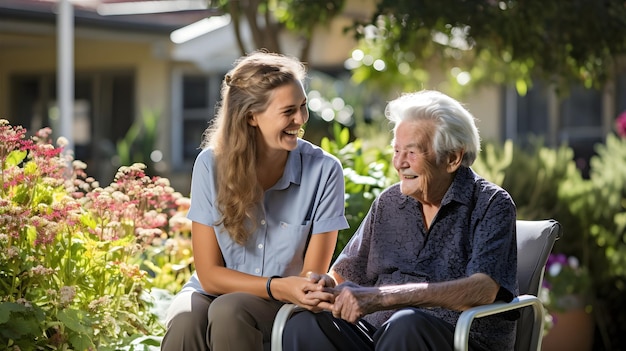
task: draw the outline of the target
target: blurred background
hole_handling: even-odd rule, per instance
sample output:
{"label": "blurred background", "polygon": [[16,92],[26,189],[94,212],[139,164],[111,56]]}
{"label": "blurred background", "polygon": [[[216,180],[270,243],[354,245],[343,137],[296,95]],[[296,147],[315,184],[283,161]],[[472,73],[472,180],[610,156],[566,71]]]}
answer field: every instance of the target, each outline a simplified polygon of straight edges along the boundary
{"label": "blurred background", "polygon": [[[260,48],[299,57],[310,68],[306,86],[311,117],[304,137],[338,156],[344,165],[346,184],[346,213],[352,228],[340,233],[338,251],[346,243],[378,193],[395,180],[389,154],[390,128],[382,114],[386,103],[403,92],[434,88],[461,100],[477,119],[484,150],[473,169],[510,191],[517,205],[519,219],[555,218],[564,225],[564,238],[557,242],[554,253],[568,256],[575,273],[555,288],[561,270],[546,273],[546,282],[554,283],[548,292],[583,296],[582,314],[588,329],[564,332],[582,350],[626,350],[626,199],[626,3],[622,0],[527,0],[437,0],[4,0],[0,0],[0,118],[26,128],[30,134],[49,126],[55,136],[69,139],[68,150],[87,165],[86,172],[103,184],[110,184],[118,168],[138,161],[147,165],[147,173],[168,178],[173,188],[188,197],[192,166],[204,131],[213,118],[223,76],[239,56]],[[551,319],[547,337],[559,334],[554,327],[575,318],[557,315],[558,309],[546,302]],[[586,342],[572,337],[588,335]]]}

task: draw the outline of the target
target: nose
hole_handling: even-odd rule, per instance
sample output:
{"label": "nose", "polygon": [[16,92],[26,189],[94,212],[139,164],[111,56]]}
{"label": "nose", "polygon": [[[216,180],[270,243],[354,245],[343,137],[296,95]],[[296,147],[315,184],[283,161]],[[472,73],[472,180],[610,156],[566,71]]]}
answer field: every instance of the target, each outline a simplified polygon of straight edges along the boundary
{"label": "nose", "polygon": [[294,122],[299,123],[297,124],[303,125],[307,122],[309,118],[309,114],[308,107],[305,105],[300,108],[299,112],[295,114]]}
{"label": "nose", "polygon": [[406,154],[403,152],[399,151],[395,153],[393,157],[393,164],[396,169],[398,169],[406,167]]}

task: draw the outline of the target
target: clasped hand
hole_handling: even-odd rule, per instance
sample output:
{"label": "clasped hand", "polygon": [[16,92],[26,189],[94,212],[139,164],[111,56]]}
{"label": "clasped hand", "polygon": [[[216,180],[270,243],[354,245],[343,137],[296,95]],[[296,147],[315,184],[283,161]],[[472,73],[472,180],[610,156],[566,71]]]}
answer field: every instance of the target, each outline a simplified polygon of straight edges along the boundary
{"label": "clasped hand", "polygon": [[[307,299],[312,302],[317,302],[313,308],[305,307],[310,310],[316,312],[323,310],[330,311],[334,317],[343,319],[352,323],[354,323],[364,316],[378,310],[380,293],[377,288],[363,287],[351,282],[345,282],[335,287],[334,280],[327,275],[312,275],[308,277],[312,283],[316,283],[315,288],[306,293]],[[328,284],[328,280],[332,281],[332,284]]]}

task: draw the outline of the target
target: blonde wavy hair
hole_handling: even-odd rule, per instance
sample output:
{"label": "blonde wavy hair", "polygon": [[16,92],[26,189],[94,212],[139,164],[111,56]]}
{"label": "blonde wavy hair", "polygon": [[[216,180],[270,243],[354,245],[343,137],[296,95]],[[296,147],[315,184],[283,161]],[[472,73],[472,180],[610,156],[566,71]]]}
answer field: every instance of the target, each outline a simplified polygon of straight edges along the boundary
{"label": "blonde wavy hair", "polygon": [[306,76],[305,66],[297,59],[283,55],[260,51],[256,51],[237,60],[232,70],[226,74],[221,87],[221,98],[214,121],[204,132],[201,148],[212,148],[216,162],[217,192],[217,205],[223,217],[214,225],[222,224],[235,242],[243,245],[257,226],[257,205],[262,201],[263,191],[257,181],[256,162],[257,129],[248,123],[253,114],[264,112],[269,105],[274,89],[295,81],[303,82]]}

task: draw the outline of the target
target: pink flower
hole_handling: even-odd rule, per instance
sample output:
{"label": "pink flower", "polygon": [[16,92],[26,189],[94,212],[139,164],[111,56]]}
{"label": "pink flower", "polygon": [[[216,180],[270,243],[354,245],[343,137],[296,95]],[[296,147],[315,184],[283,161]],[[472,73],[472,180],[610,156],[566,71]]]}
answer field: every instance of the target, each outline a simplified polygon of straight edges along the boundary
{"label": "pink flower", "polygon": [[626,138],[626,111],[623,111],[617,118],[615,122],[615,126],[617,134],[622,138]]}

